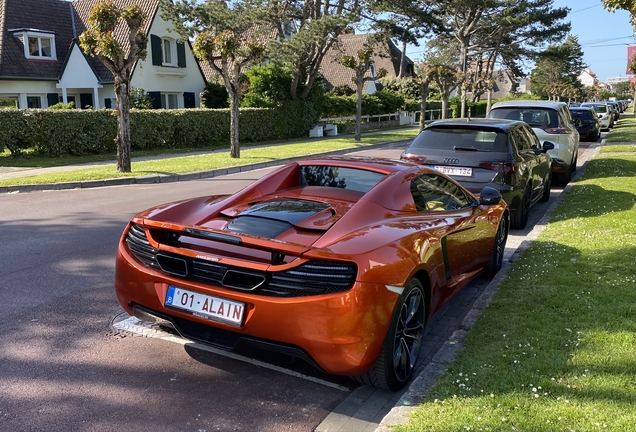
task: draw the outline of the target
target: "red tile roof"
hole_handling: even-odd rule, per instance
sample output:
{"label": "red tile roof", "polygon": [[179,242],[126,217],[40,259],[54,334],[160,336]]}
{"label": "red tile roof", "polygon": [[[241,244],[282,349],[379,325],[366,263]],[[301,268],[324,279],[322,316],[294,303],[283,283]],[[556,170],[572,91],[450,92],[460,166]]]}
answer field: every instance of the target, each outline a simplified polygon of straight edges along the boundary
{"label": "red tile roof", "polygon": [[[346,34],[339,37],[339,44],[334,44],[325,56],[321,65],[320,71],[324,78],[327,90],[342,85],[347,85],[356,90],[356,85],[352,80],[354,76],[354,71],[340,64],[340,59],[345,55],[356,57],[358,51],[364,47],[370,35],[366,34]],[[376,73],[383,68],[388,71],[387,77],[396,77],[399,72],[401,51],[390,41],[377,44],[374,53],[374,61]],[[411,60],[407,58],[408,63],[413,64]]]}

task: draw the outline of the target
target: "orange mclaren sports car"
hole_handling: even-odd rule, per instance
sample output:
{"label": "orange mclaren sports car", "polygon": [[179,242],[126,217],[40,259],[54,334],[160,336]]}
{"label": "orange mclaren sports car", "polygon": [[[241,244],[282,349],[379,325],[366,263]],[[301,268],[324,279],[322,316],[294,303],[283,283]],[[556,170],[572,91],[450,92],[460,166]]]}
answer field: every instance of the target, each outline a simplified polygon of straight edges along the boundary
{"label": "orange mclaren sports car", "polygon": [[453,180],[439,172],[410,163],[383,159],[347,157],[325,157],[285,165],[233,195],[203,197],[158,206],[135,215],[124,231],[118,249],[115,283],[117,298],[128,313],[144,320],[171,326],[186,338],[231,350],[268,349],[299,358],[329,374],[348,375],[361,382],[396,391],[410,381],[415,370],[426,321],[461,288],[480,273],[494,274],[501,268],[509,224],[509,210],[497,191],[487,186],[477,198]]}

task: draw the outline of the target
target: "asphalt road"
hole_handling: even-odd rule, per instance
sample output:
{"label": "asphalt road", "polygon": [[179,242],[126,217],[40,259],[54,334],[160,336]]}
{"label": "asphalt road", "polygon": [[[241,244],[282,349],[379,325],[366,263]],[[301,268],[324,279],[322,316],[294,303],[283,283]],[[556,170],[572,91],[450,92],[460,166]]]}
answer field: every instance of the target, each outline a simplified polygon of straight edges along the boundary
{"label": "asphalt road", "polygon": [[[352,390],[361,393],[356,384],[345,378],[323,376],[300,362],[292,363],[286,358],[259,358],[255,361],[226,356],[161,337],[143,337],[113,328],[112,324],[123,319],[113,291],[114,261],[118,240],[127,221],[138,211],[163,202],[202,195],[234,192],[266,173],[269,169],[188,182],[0,195],[0,431],[310,431],[317,428],[330,413],[351,399]],[[422,364],[426,364],[449,335],[489,280],[478,279],[446,306],[430,324],[422,355]],[[372,429],[395,399],[389,394],[383,394],[383,399],[355,430]],[[550,205],[541,202],[531,210],[529,228],[514,233],[509,240],[509,255]],[[402,149],[384,149],[359,153],[396,157]]]}

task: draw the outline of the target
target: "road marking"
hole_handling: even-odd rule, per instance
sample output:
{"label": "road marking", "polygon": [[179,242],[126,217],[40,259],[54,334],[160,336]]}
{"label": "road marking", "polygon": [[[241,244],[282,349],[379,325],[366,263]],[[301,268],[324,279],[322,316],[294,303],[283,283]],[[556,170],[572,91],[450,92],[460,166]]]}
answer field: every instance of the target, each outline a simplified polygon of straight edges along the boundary
{"label": "road marking", "polygon": [[148,337],[156,338],[205,351],[255,365],[255,366],[265,368],[299,378],[342,391],[351,392],[349,388],[324,380],[299,373],[294,371],[253,359],[196,342],[171,334],[162,330],[159,326],[149,322],[142,321],[135,317],[130,317],[112,324],[113,328]]}

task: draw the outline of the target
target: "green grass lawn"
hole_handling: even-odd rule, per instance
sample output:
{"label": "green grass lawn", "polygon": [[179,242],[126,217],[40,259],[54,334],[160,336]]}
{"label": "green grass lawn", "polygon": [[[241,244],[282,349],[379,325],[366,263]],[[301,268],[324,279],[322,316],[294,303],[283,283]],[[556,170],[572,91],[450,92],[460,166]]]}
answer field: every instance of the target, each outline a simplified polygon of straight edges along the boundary
{"label": "green grass lawn", "polygon": [[547,228],[514,265],[493,299],[468,334],[465,348],[415,411],[409,423],[397,426],[395,431],[626,431],[636,431],[636,155],[599,157],[590,162],[582,179],[574,185],[563,202],[555,211]]}
{"label": "green grass lawn", "polygon": [[636,142],[636,117],[630,112],[626,111],[622,116],[620,120],[611,131],[608,138],[607,137],[606,142],[613,143]]}
{"label": "green grass lawn", "polygon": [[[237,159],[229,157],[229,150],[221,151],[214,151],[204,154],[187,156],[183,155],[155,160],[132,163],[132,173],[118,173],[114,163],[98,167],[36,176],[26,177],[0,181],[0,185],[44,184],[62,182],[70,182],[136,176],[134,177],[154,175],[180,174],[275,160],[293,157],[300,157],[329,151],[352,148],[363,148],[369,145],[409,139],[414,137],[419,132],[416,128],[394,130],[363,136],[361,142],[355,142],[353,138],[347,137],[299,142],[291,144],[282,144],[267,146],[257,146],[245,147],[241,149],[241,157]],[[91,162],[86,159],[80,162]]]}

